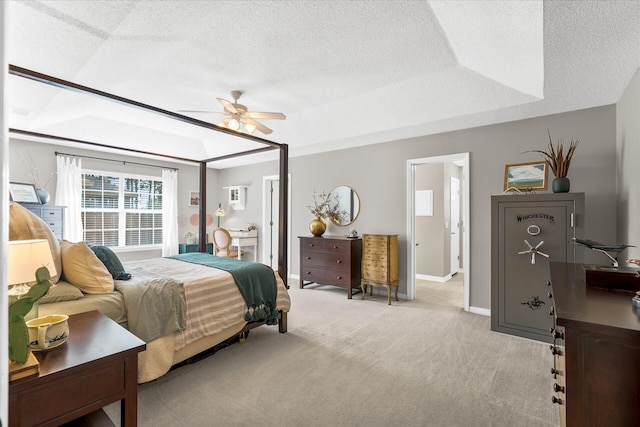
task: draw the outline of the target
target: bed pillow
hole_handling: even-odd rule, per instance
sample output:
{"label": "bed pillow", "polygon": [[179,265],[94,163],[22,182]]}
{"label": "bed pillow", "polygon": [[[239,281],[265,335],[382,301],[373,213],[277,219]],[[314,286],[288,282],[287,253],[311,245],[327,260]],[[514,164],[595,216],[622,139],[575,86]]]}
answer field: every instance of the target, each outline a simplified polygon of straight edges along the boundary
{"label": "bed pillow", "polygon": [[88,244],[89,248],[95,253],[98,258],[105,266],[115,280],[128,280],[131,278],[131,274],[127,273],[117,255],[107,246],[99,246]]}
{"label": "bed pillow", "polygon": [[39,300],[39,303],[42,304],[76,300],[84,297],[84,295],[80,289],[73,285],[69,283],[63,281],[59,281],[58,283],[50,288],[46,295]]}
{"label": "bed pillow", "polygon": [[83,242],[73,243],[63,240],[60,242],[61,248],[63,272],[65,280],[77,287],[83,292],[89,294],[100,294],[109,293],[114,291],[114,282],[112,277],[108,270],[105,266],[90,248]]}
{"label": "bed pillow", "polygon": [[58,282],[62,271],[61,256],[61,250],[58,240],[46,223],[35,214],[19,204],[14,202],[10,202],[9,209],[10,214],[9,221],[9,241],[19,240],[48,239],[56,271],[56,274],[51,276],[51,283],[54,284]]}

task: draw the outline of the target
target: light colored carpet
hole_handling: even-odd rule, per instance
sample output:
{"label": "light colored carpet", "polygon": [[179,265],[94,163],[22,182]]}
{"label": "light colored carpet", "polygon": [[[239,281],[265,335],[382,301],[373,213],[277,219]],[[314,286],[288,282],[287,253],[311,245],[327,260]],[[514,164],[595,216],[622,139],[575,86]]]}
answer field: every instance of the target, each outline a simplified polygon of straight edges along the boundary
{"label": "light colored carpet", "polygon": [[463,279],[463,273],[458,273],[446,282],[439,282],[416,279],[416,299],[434,304],[463,308],[464,306]]}
{"label": "light colored carpet", "polygon": [[[156,380],[139,386],[139,426],[495,426],[559,426],[557,407],[551,403],[552,378],[548,371],[553,362],[547,344],[490,331],[490,318],[419,300],[394,302],[390,307],[382,294],[362,302],[359,295],[348,301],[344,289],[312,285],[301,291],[293,280],[291,284],[292,311],[289,315],[289,333],[279,334],[276,327],[260,327],[251,332],[245,344],[236,344],[194,364],[181,367]],[[109,405],[106,410],[112,419],[119,420],[119,405]]]}

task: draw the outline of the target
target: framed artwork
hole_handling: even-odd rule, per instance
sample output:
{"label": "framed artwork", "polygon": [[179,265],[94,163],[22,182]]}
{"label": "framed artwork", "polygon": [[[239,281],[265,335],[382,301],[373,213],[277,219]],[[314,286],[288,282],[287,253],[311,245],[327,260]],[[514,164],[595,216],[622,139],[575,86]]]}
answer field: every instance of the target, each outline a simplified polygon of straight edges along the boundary
{"label": "framed artwork", "polygon": [[416,190],[415,195],[415,216],[433,216],[433,190]]}
{"label": "framed artwork", "polygon": [[189,194],[189,206],[199,206],[200,202],[199,192],[197,191],[190,191]]}
{"label": "framed artwork", "polygon": [[542,190],[540,191],[547,190],[547,164],[543,161],[538,162],[534,162],[515,164],[509,164],[505,166],[504,185],[504,191],[511,189],[516,189],[526,191]]}
{"label": "framed artwork", "polygon": [[21,203],[26,203],[41,204],[40,200],[37,194],[35,186],[33,184],[10,182],[9,186],[10,200]]}

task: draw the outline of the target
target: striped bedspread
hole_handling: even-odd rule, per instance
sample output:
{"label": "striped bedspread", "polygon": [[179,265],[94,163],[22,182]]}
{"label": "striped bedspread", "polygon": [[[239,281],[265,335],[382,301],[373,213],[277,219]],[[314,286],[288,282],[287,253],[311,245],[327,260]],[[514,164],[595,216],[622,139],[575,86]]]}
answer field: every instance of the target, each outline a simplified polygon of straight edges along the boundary
{"label": "striped bedspread", "polygon": [[[246,323],[244,317],[247,310],[247,306],[230,273],[209,267],[166,258],[154,259],[129,262],[125,263],[125,269],[129,266],[139,266],[169,277],[183,283],[185,292],[187,320],[186,330],[175,332],[175,350],[179,350],[189,344],[203,337],[215,334],[227,328],[240,323]],[[276,309],[288,312],[290,308],[290,299],[287,291],[280,277],[275,273],[277,285]]]}

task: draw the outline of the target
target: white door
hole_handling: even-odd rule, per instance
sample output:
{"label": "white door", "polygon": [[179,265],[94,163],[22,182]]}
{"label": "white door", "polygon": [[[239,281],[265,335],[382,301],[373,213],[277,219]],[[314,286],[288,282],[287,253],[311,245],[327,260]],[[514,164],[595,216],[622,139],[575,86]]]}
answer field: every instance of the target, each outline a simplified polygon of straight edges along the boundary
{"label": "white door", "polygon": [[451,242],[450,246],[451,250],[451,269],[450,274],[455,274],[459,271],[460,235],[460,182],[457,178],[451,177],[450,194],[451,230]]}
{"label": "white door", "polygon": [[279,179],[269,178],[265,178],[264,183],[264,217],[263,226],[264,230],[262,239],[263,243],[262,252],[263,263],[277,270],[278,264],[279,212]]}

